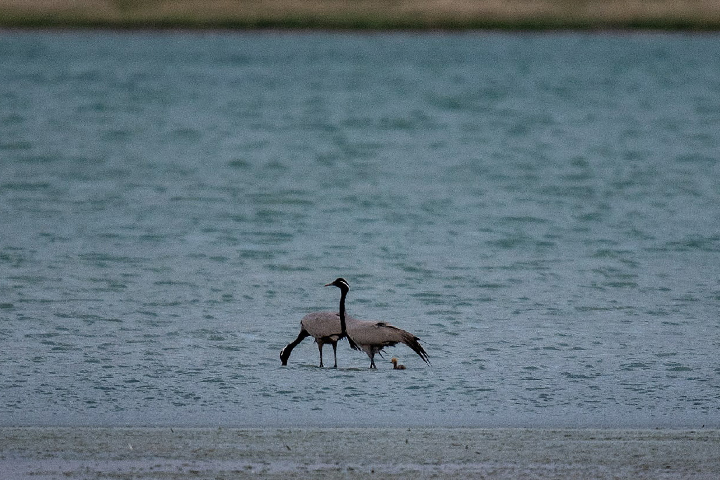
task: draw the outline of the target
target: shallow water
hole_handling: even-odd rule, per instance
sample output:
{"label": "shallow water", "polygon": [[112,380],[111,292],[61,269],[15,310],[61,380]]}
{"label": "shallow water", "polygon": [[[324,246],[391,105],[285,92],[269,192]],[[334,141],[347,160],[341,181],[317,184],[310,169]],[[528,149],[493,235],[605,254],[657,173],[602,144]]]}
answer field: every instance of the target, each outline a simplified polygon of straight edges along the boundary
{"label": "shallow water", "polygon": [[[0,360],[0,425],[263,425],[719,426],[720,400],[720,260],[720,36],[527,34],[94,33],[0,33]],[[429,368],[405,346],[393,347],[373,372],[366,356],[340,344],[337,369],[318,369],[317,347],[308,339],[294,351],[288,367],[280,367],[279,350],[298,335],[299,320],[307,311],[336,309],[340,292],[322,286],[340,275],[350,281],[349,312],[360,318],[387,320],[420,336],[432,360]],[[408,370],[392,372],[388,355],[398,355]]]}

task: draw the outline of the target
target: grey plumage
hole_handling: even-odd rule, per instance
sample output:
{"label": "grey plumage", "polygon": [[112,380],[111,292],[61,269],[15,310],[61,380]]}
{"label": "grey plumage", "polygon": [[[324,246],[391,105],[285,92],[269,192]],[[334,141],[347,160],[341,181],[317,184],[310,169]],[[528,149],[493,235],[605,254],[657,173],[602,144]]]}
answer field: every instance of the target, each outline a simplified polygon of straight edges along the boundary
{"label": "grey plumage", "polygon": [[351,345],[357,350],[363,351],[370,357],[371,363],[371,368],[377,368],[374,362],[374,357],[376,353],[382,355],[385,348],[391,346],[401,343],[405,344],[421,357],[429,365],[428,356],[419,342],[419,338],[408,332],[385,322],[377,321],[364,321],[349,317],[346,319],[347,325],[347,332],[348,338],[352,340]]}
{"label": "grey plumage", "polygon": [[382,354],[383,350],[387,347],[402,343],[406,345],[416,353],[429,365],[429,357],[419,342],[419,338],[408,332],[385,322],[377,321],[365,321],[346,316],[345,309],[345,300],[350,287],[347,281],[340,277],[326,286],[336,286],[341,290],[340,309],[339,315],[342,333],[346,334],[351,347],[357,350],[363,351],[370,357],[371,363],[370,368],[377,368],[374,361],[375,354]]}
{"label": "grey plumage", "polygon": [[281,350],[280,355],[282,365],[287,365],[288,360],[293,349],[306,337],[311,336],[314,338],[318,346],[320,357],[320,367],[323,367],[323,346],[326,344],[331,344],[333,348],[334,358],[334,367],[337,367],[337,358],[336,354],[337,342],[343,337],[340,319],[338,313],[332,312],[313,312],[303,317],[300,322],[301,328],[299,335],[296,339]]}

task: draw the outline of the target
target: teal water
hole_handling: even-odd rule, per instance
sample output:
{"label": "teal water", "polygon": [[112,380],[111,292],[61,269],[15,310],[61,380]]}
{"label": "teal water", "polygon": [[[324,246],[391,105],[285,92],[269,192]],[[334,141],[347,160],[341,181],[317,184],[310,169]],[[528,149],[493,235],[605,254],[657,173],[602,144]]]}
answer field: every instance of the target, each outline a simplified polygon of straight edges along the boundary
{"label": "teal water", "polygon": [[[529,34],[427,34],[0,32],[0,425],[280,425],[653,426],[720,426],[720,37],[715,35]],[[341,275],[351,283],[348,310],[355,317],[386,320],[419,336],[432,360],[429,368],[406,346],[393,347],[373,372],[366,356],[340,343],[337,370],[318,368],[317,347],[308,339],[294,351],[287,368],[280,365],[279,350],[298,335],[300,317],[311,311],[337,309],[339,291],[322,286]],[[392,354],[408,367],[402,372],[391,371]]]}

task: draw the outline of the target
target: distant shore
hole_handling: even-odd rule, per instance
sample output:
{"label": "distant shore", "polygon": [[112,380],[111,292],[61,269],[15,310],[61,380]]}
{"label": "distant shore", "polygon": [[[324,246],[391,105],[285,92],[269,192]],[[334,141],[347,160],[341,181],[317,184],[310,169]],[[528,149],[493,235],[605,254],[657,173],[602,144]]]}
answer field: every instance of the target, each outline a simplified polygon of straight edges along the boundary
{"label": "distant shore", "polygon": [[0,0],[0,28],[102,28],[125,29],[301,29],[356,30],[466,30],[477,29],[526,30],[572,29],[577,30],[613,29],[683,31],[720,31],[720,4],[714,0],[591,0],[580,2],[561,0],[404,0],[389,2],[378,0],[160,0],[147,1],[126,0]]}
{"label": "distant shore", "polygon": [[108,478],[259,478],[277,479],[310,478],[465,478],[608,479],[612,478],[709,480],[720,478],[720,430],[515,429],[429,428],[270,428],[266,429],[210,428],[0,427],[0,472],[16,480]]}

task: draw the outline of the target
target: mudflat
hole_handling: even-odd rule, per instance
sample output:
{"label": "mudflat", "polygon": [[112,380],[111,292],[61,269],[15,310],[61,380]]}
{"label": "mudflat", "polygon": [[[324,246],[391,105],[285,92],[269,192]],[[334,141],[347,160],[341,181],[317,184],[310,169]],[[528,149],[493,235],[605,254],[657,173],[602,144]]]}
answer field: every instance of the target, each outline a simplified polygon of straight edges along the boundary
{"label": "mudflat", "polygon": [[0,428],[0,471],[12,479],[91,478],[240,478],[253,477],[290,479],[295,478],[478,478],[592,479],[619,478],[650,479],[717,479],[720,475],[720,429],[667,430],[472,428],[170,428],[14,427]]}

